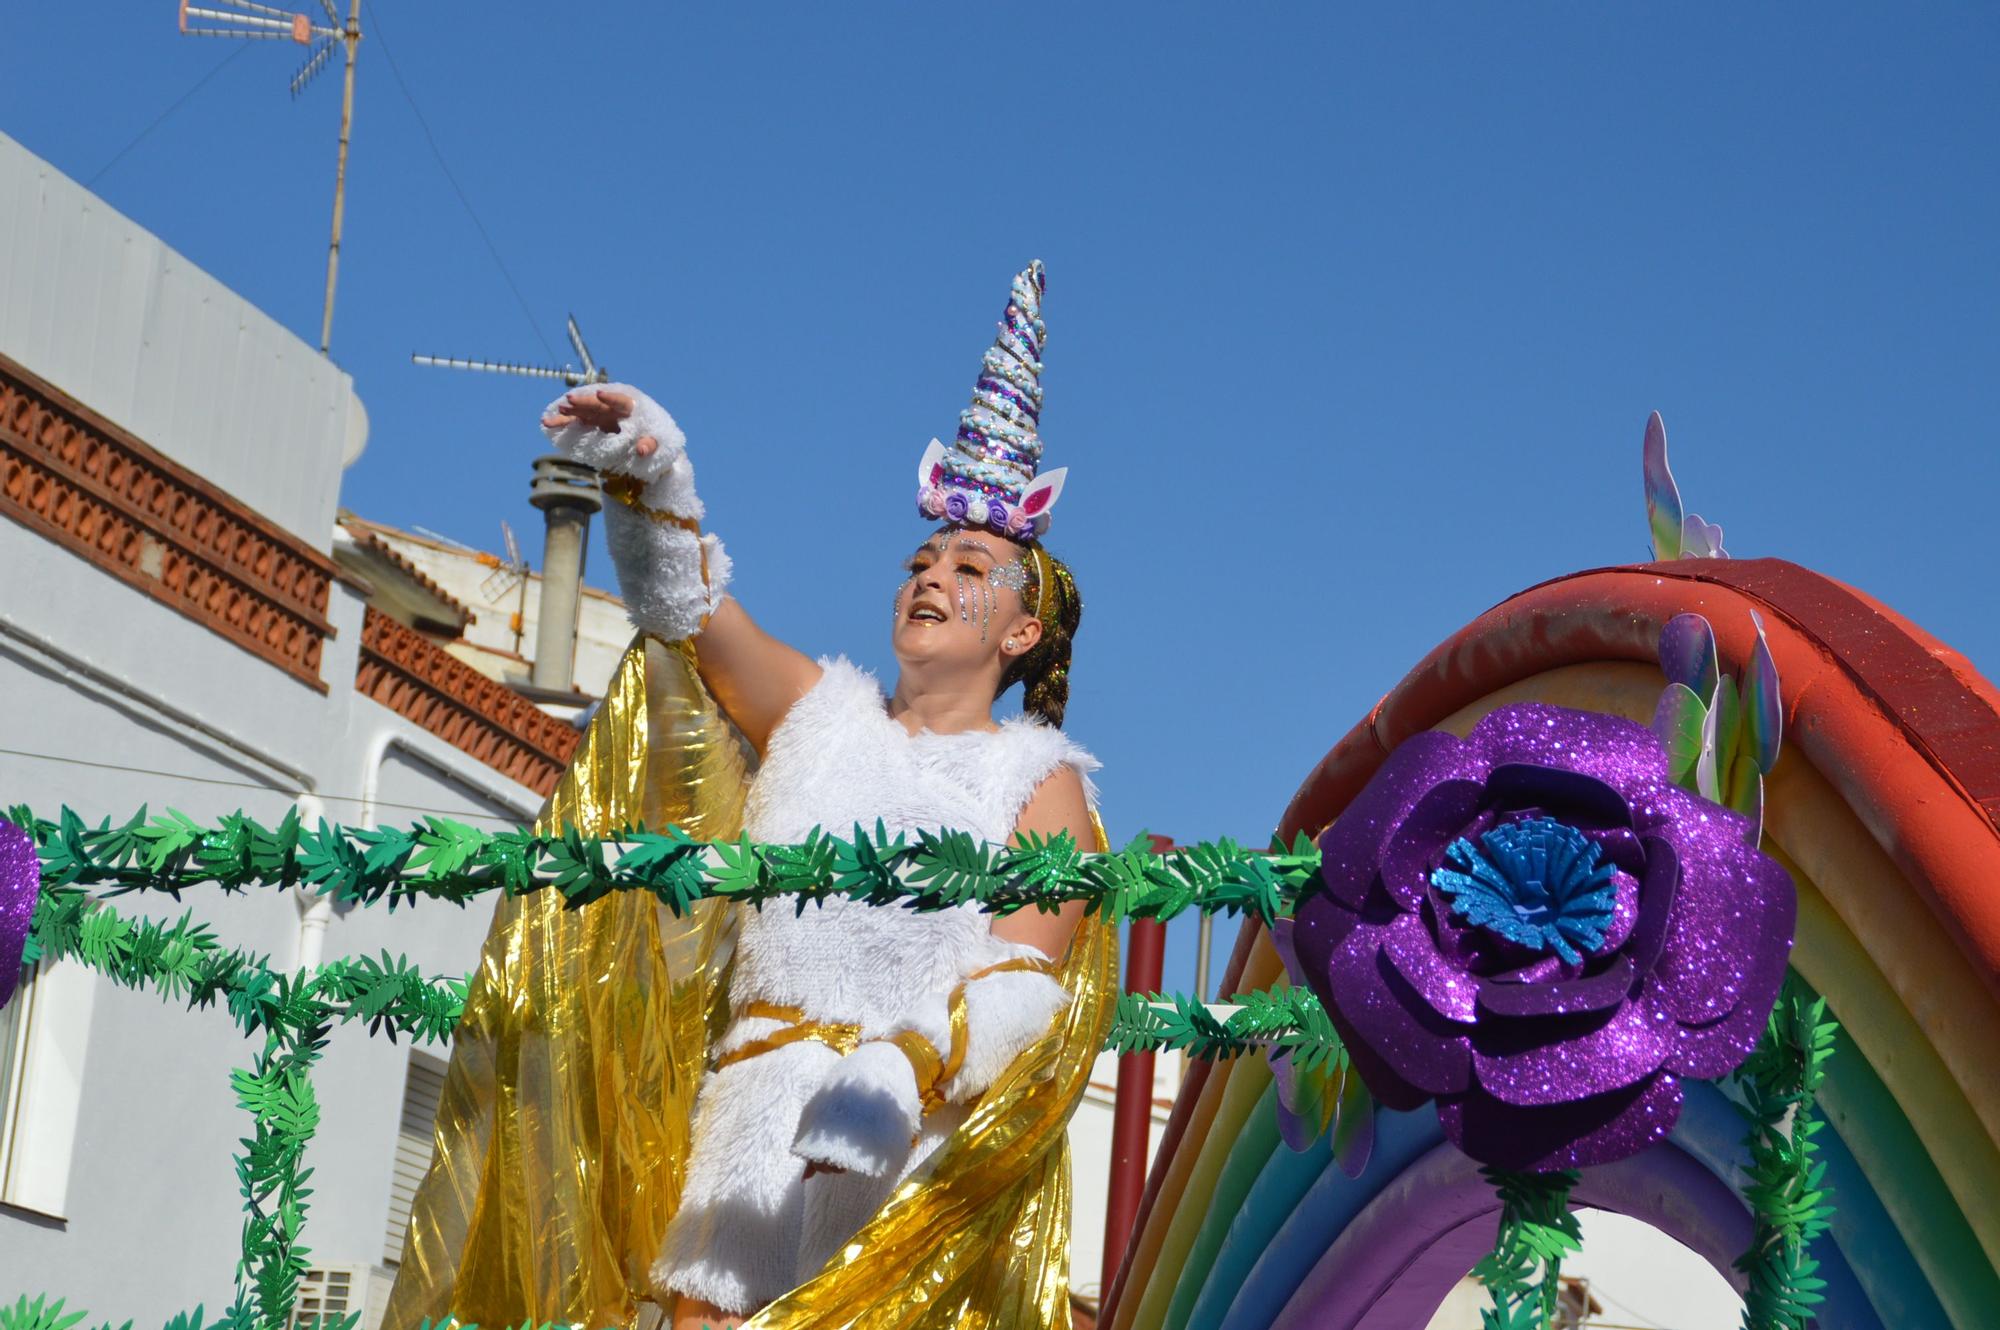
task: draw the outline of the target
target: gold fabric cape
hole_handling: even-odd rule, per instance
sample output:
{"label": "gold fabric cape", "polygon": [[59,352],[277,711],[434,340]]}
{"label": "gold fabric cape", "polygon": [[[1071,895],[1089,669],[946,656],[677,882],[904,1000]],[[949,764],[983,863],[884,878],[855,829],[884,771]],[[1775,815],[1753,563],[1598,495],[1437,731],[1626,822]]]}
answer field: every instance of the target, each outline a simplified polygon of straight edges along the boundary
{"label": "gold fabric cape", "polygon": [[[683,1182],[695,1092],[724,1015],[733,905],[706,901],[679,919],[642,893],[619,892],[577,910],[546,890],[498,904],[457,1031],[436,1125],[434,1161],[415,1197],[404,1253],[383,1325],[413,1330],[427,1317],[500,1328],[531,1319],[596,1330],[653,1323],[647,1277]],[[1079,928],[1059,977],[1076,998],[1057,1028],[1018,1058],[937,1154],[824,1270],[751,1320],[753,1328],[1067,1330],[1070,1190],[1066,1124],[1082,1093],[1116,1001],[1115,931],[1093,916]],[[701,840],[738,835],[754,758],[697,679],[691,649],[642,638],[626,654],[576,757],[537,823],[608,836],[629,825],[677,825]]]}

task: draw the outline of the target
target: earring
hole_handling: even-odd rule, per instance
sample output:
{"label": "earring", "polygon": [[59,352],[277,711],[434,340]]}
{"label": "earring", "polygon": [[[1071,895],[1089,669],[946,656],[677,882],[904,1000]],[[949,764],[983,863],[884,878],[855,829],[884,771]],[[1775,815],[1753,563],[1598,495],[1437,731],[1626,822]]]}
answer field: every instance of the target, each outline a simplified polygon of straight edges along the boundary
{"label": "earring", "polygon": [[1002,648],[1008,651],[1012,651],[1014,647],[1014,640],[1010,638],[1005,640]]}

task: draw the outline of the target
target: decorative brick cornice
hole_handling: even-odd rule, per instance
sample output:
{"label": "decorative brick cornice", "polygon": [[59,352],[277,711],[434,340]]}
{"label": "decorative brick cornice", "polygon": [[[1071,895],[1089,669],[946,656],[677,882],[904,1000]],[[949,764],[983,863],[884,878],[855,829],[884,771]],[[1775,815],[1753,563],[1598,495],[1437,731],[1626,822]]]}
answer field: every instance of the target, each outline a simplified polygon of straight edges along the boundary
{"label": "decorative brick cornice", "polygon": [[323,693],[320,666],[323,643],[334,633],[325,616],[334,567],[327,556],[8,359],[0,355],[0,511]]}
{"label": "decorative brick cornice", "polygon": [[551,793],[581,740],[580,732],[386,615],[370,607],[365,614],[355,691],[380,703],[513,780],[545,795]]}
{"label": "decorative brick cornice", "polygon": [[380,557],[459,617],[460,627],[476,618],[475,612],[447,591],[418,565],[366,524],[357,519],[342,517],[341,523],[359,547]]}

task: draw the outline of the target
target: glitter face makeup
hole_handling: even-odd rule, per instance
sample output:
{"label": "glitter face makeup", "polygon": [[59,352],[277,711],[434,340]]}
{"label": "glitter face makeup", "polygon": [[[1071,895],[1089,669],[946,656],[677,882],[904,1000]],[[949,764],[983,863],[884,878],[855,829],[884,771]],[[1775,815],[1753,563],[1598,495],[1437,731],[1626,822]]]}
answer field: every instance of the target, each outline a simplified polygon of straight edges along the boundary
{"label": "glitter face makeup", "polygon": [[964,532],[948,529],[936,533],[908,563],[903,582],[898,585],[892,613],[893,621],[900,622],[903,615],[903,589],[933,565],[917,563],[925,555],[941,560],[954,550],[981,553],[993,564],[989,572],[969,571],[962,567],[954,571],[955,597],[961,623],[979,623],[981,645],[989,642],[993,619],[1000,609],[998,592],[1002,589],[1023,593],[1029,576],[1025,561],[1016,558],[1001,562],[990,544]]}
{"label": "glitter face makeup", "polygon": [[989,581],[994,588],[1012,590],[1018,594],[1024,592],[1028,581],[1028,575],[1025,560],[1016,559],[995,567],[989,575]]}

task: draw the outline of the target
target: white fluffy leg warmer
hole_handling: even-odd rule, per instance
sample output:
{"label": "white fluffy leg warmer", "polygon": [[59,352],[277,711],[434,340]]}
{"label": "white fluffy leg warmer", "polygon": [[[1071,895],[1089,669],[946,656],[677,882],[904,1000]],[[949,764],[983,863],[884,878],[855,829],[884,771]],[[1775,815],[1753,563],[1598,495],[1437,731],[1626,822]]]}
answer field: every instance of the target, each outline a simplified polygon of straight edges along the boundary
{"label": "white fluffy leg warmer", "polygon": [[790,1152],[802,1106],[839,1057],[830,1047],[802,1040],[721,1069],[705,1079],[696,1106],[694,1135],[679,1207],[670,1222],[650,1277],[656,1291],[698,1297],[732,1313],[748,1313],[796,1286],[803,1211],[803,1163]]}
{"label": "white fluffy leg warmer", "polygon": [[889,1043],[867,1042],[842,1059],[825,1077],[817,1094],[804,1107],[793,1151],[802,1159],[872,1178],[896,1173],[908,1157],[921,1120],[922,1110],[914,1068],[902,1050]]}

